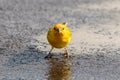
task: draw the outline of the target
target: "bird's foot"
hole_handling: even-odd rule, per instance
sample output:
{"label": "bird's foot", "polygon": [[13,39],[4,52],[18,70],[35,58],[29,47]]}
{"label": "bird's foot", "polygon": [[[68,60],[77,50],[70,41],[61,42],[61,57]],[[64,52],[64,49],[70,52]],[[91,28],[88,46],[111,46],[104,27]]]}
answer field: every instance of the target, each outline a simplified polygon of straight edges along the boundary
{"label": "bird's foot", "polygon": [[47,59],[52,58],[53,55],[52,54],[49,54],[43,58]]}
{"label": "bird's foot", "polygon": [[68,53],[65,53],[64,56],[66,58],[71,58],[73,56]]}

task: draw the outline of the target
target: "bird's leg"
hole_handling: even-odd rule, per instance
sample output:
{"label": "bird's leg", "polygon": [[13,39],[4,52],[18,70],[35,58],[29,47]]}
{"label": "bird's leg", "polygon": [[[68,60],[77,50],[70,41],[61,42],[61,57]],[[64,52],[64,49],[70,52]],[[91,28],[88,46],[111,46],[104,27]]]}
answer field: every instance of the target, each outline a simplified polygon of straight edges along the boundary
{"label": "bird's leg", "polygon": [[65,57],[68,58],[72,56],[70,55],[67,48],[65,46],[64,50],[65,48]]}
{"label": "bird's leg", "polygon": [[52,50],[50,50],[48,55],[44,57],[47,58],[52,58],[52,53],[51,53],[54,48],[53,46],[51,49]]}

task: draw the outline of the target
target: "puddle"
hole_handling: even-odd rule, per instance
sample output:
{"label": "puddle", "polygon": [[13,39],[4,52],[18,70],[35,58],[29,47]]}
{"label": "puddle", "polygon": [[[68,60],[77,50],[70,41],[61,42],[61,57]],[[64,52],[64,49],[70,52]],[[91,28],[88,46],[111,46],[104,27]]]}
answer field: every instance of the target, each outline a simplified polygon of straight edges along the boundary
{"label": "puddle", "polygon": [[71,78],[72,71],[71,70],[71,62],[69,60],[65,59],[59,59],[55,58],[57,59],[52,59],[48,60],[48,73],[47,71],[48,75],[48,80],[70,80]]}

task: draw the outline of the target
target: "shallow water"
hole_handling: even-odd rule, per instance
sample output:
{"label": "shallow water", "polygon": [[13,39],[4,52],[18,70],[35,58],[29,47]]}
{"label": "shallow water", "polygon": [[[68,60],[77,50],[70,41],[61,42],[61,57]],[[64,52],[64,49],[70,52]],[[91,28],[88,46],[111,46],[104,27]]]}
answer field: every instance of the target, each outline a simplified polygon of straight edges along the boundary
{"label": "shallow water", "polygon": [[48,73],[47,71],[48,75],[48,80],[70,80],[71,79],[71,75],[72,71],[71,70],[71,66],[69,62],[65,59],[61,60],[55,59],[50,59],[48,62]]}
{"label": "shallow water", "polygon": [[[54,53],[54,56],[50,59],[44,59],[44,58],[47,54],[47,52],[43,51],[42,51],[26,50],[22,53],[15,54],[9,55],[5,55],[1,58],[6,59],[5,61],[1,62],[2,63],[0,67],[0,79],[3,80],[81,80],[98,80],[102,79],[104,80],[108,79],[111,80],[120,78],[119,76],[119,72],[118,70],[120,69],[119,67],[120,63],[119,59],[120,55],[116,53],[119,53],[119,50],[113,50],[101,49],[98,51],[94,49],[92,49],[93,52],[84,53],[80,53],[80,55],[77,54],[79,53],[72,53],[72,57],[68,59],[64,58],[64,56],[60,53]],[[106,54],[110,54],[114,52],[115,54],[110,55],[106,55]],[[71,52],[73,52],[72,50]],[[109,51],[111,52],[108,52]],[[55,55],[56,54],[58,55]]]}

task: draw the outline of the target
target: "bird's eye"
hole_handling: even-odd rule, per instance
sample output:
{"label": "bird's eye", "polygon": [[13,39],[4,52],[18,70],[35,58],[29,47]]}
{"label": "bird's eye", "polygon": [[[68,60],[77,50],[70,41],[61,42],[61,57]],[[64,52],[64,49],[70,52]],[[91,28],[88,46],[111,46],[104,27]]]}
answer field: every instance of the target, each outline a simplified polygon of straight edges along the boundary
{"label": "bird's eye", "polygon": [[64,25],[67,23],[65,22],[61,23]]}
{"label": "bird's eye", "polygon": [[56,30],[56,28],[53,29]]}
{"label": "bird's eye", "polygon": [[64,30],[64,28],[61,29]]}

